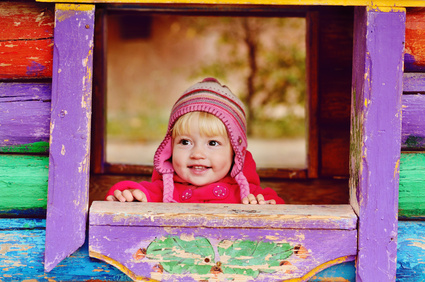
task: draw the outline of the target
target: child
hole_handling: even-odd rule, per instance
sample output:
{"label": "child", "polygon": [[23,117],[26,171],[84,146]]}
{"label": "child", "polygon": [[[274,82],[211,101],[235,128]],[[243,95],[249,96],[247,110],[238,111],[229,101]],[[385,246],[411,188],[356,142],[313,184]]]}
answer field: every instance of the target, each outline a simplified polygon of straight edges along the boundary
{"label": "child", "polygon": [[151,183],[146,181],[139,183],[131,181],[123,181],[116,184],[110,189],[106,197],[107,201],[173,202],[202,203],[232,203],[255,204],[281,204],[285,202],[270,188],[262,189],[251,152],[247,151],[246,120],[242,102],[226,87],[213,78],[207,78],[187,89],[174,105],[170,116],[167,134],[154,155],[154,170]]}

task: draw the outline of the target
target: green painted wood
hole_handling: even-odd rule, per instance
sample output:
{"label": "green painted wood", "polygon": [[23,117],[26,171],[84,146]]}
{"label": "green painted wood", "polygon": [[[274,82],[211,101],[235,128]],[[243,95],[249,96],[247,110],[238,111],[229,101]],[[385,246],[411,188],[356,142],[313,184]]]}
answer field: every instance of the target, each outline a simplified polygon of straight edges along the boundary
{"label": "green painted wood", "polygon": [[130,279],[120,271],[113,267],[100,261],[89,258],[87,244],[83,245],[78,251],[60,263],[61,264],[49,273],[44,272],[43,260],[45,247],[45,219],[20,219],[0,218],[0,281],[89,281],[129,281]]}
{"label": "green painted wood", "polygon": [[425,153],[419,152],[401,153],[400,166],[399,200],[399,216],[402,217],[412,218],[419,217],[425,217]]}
{"label": "green painted wood", "polygon": [[0,195],[2,195],[0,203],[0,215],[3,216],[44,216],[47,203],[47,192],[48,174],[49,160],[47,156],[23,155],[0,155],[0,173],[1,177],[0,186]]}
{"label": "green painted wood", "polygon": [[17,145],[13,146],[8,146],[0,147],[0,152],[3,153],[32,153],[39,154],[48,153],[49,151],[49,143],[47,142],[39,141],[41,142],[36,142],[28,144]]}

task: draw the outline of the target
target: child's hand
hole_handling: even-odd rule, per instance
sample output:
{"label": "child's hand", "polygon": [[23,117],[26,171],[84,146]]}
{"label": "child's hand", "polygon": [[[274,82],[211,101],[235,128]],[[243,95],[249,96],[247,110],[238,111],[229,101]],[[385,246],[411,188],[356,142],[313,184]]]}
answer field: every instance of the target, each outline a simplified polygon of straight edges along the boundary
{"label": "child's hand", "polygon": [[131,201],[147,202],[147,198],[145,194],[146,193],[144,193],[138,189],[126,189],[128,190],[119,191],[121,190],[116,190],[114,191],[114,195],[110,195],[105,199],[108,201],[133,202]]}
{"label": "child's hand", "polygon": [[257,197],[252,194],[249,194],[248,196],[242,199],[242,203],[245,204],[258,204],[262,205],[267,204],[276,204],[276,202],[274,199],[266,201],[264,198],[265,197],[261,194],[258,194]]}

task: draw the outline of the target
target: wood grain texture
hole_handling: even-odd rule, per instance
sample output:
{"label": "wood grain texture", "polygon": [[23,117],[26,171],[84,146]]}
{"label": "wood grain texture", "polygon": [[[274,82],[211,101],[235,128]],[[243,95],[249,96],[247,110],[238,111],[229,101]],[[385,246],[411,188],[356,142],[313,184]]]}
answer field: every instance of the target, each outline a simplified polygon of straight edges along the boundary
{"label": "wood grain texture", "polygon": [[409,218],[425,218],[425,153],[415,153],[411,152],[401,154],[400,165],[399,203],[399,216]]}
{"label": "wood grain texture", "polygon": [[319,93],[318,102],[318,112],[317,119],[319,134],[318,144],[319,148],[319,177],[339,177],[343,176],[348,177],[349,171],[349,146],[351,81],[352,65],[353,33],[353,19],[354,11],[353,7],[328,7],[320,10],[320,20],[318,24],[319,37],[318,62]]}
{"label": "wood grain texture", "polygon": [[52,4],[43,4],[7,1],[0,3],[0,79],[37,78],[46,78],[51,77],[52,68],[53,40],[53,28],[54,22]]}
{"label": "wood grain texture", "polygon": [[88,244],[83,245],[77,252],[64,260],[59,267],[46,274],[43,268],[43,261],[45,246],[45,219],[0,218],[0,280],[3,281],[110,281],[129,281],[129,278],[117,269],[105,263],[89,258],[88,253]]}
{"label": "wood grain texture", "polygon": [[399,221],[398,226],[398,235],[397,258],[397,274],[396,281],[400,282],[421,281],[425,281],[425,266],[423,263],[423,259],[425,255],[425,247],[424,243],[425,233],[425,223],[422,221]]}
{"label": "wood grain texture", "polygon": [[44,156],[10,155],[0,154],[0,170],[1,174],[0,189],[0,194],[4,195],[0,202],[0,216],[19,216],[32,217],[45,216],[47,200],[48,166],[48,157]]}
{"label": "wood grain texture", "polygon": [[357,217],[349,205],[308,206],[304,205],[282,205],[276,206],[270,205],[254,206],[235,204],[182,204],[177,205],[165,203],[143,203],[135,202],[127,203],[99,201],[93,203],[90,209],[90,225],[97,225],[169,226],[201,227],[205,226],[219,228],[273,228],[318,229],[343,229],[352,230],[357,228]]}
{"label": "wood grain texture", "polygon": [[418,9],[413,9],[408,11],[406,15],[406,26],[405,37],[406,35],[405,54],[404,58],[405,64],[405,72],[421,72],[425,70],[425,11],[422,7]]}
{"label": "wood grain texture", "polygon": [[[91,226],[90,231],[89,254],[113,264],[125,272],[134,279],[141,279],[145,278],[161,281],[195,281],[218,278],[221,282],[226,278],[248,281],[274,281],[278,279],[286,279],[304,277],[299,281],[306,281],[312,276],[311,271],[324,264],[353,260],[356,252],[356,230],[310,230],[282,229],[247,229],[219,228],[146,227],[128,226]],[[277,261],[277,265],[269,267],[261,262],[266,257],[270,264],[274,260],[273,255],[267,253],[265,246],[274,247],[273,252],[278,252],[283,246],[278,244],[286,244],[288,251],[284,258]],[[161,246],[165,239],[168,246],[164,246],[163,253],[152,257],[149,246],[153,244]],[[262,247],[266,252],[259,256],[254,253],[255,248],[249,248],[250,245],[266,244]],[[182,272],[176,268],[167,268],[167,261],[178,262],[178,268],[189,269]],[[181,252],[167,252],[167,247],[176,250],[188,244],[194,247],[183,247]]]}
{"label": "wood grain texture", "polygon": [[425,95],[403,95],[402,99],[403,107],[402,130],[402,137],[401,142],[403,150],[421,150],[425,149]]}
{"label": "wood grain texture", "polygon": [[[0,118],[1,122],[0,129],[0,147],[7,147],[19,145],[25,145],[37,142],[49,142],[49,135],[51,100],[51,85],[47,83],[0,83]],[[41,148],[33,148],[39,151]]]}
{"label": "wood grain texture", "polygon": [[55,39],[55,49],[53,66],[52,91],[52,102],[49,171],[49,180],[46,235],[45,269],[49,272],[63,259],[75,251],[84,243],[87,213],[88,209],[88,191],[90,158],[91,93],[94,20],[94,5],[68,5],[56,4]]}
{"label": "wood grain texture", "polygon": [[352,102],[350,161],[350,201],[359,217],[358,259],[356,265],[356,279],[360,281],[394,281],[396,273],[398,190],[401,129],[401,105],[405,15],[405,11],[396,9],[384,12],[370,8],[357,7],[355,11]]}
{"label": "wood grain texture", "polygon": [[[425,7],[425,3],[421,1],[415,0],[353,0],[349,1],[345,0],[306,0],[302,1],[296,0],[280,0],[276,1],[266,0],[268,1],[260,0],[249,1],[250,4],[261,4],[284,5],[332,5],[343,6],[347,5],[356,6],[365,6],[380,7],[381,10],[390,10],[394,7]],[[170,3],[165,0],[92,0],[36,0],[40,2],[58,2],[89,3]],[[194,1],[182,0],[172,1],[176,3],[205,4],[245,4],[245,2],[238,0],[202,0]]]}
{"label": "wood grain texture", "polygon": [[11,40],[39,39],[46,38],[53,38],[54,20],[54,5],[52,4],[28,2],[6,1],[2,1],[0,4],[0,41]]}

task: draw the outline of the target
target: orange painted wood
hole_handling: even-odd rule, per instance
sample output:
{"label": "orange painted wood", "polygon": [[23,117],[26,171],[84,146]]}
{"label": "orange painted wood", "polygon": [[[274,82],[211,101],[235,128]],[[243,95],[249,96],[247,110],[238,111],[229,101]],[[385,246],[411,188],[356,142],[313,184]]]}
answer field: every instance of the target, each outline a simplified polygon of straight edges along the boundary
{"label": "orange painted wood", "polygon": [[54,21],[53,6],[49,4],[44,4],[24,2],[1,2],[0,8],[0,79],[40,78],[47,78],[51,77],[52,70],[53,50],[53,35]]}

